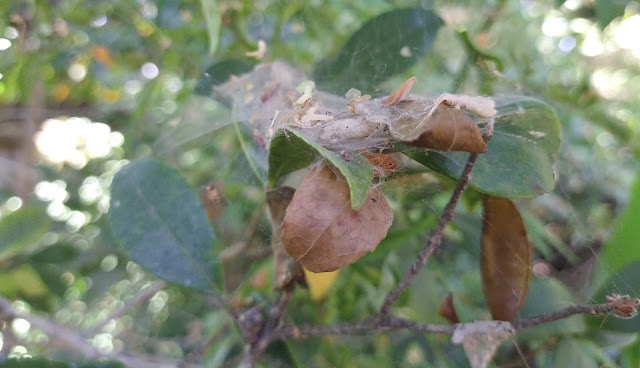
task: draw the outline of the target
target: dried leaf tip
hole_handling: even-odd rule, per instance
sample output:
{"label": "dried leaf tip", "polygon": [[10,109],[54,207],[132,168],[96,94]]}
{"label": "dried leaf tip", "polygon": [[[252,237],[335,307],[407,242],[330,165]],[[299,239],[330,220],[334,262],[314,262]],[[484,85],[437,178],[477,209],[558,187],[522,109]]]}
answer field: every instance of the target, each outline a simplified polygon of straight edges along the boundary
{"label": "dried leaf tip", "polygon": [[400,102],[409,92],[412,86],[416,80],[416,77],[412,77],[405,81],[402,86],[389,95],[384,104],[387,106],[393,106]]}

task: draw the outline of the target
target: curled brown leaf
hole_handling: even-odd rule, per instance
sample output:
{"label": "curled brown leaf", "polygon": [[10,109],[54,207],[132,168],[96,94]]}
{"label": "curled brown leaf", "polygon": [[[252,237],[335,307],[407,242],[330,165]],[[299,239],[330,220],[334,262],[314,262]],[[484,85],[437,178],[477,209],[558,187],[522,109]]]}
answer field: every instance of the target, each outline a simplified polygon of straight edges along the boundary
{"label": "curled brown leaf", "polygon": [[449,292],[446,297],[441,303],[438,312],[440,316],[446,319],[449,323],[454,324],[460,323],[460,320],[456,311],[453,301],[453,293]]}
{"label": "curled brown leaf", "polygon": [[311,170],[303,179],[286,211],[282,231],[281,239],[288,253],[311,272],[329,272],[351,264],[367,253],[373,251],[386,235],[393,219],[392,211],[383,195],[375,188],[371,189],[364,205],[357,212],[351,208],[348,184],[344,178],[323,164]]}
{"label": "curled brown leaf", "polygon": [[474,153],[482,153],[486,152],[486,146],[481,133],[474,121],[461,110],[453,108],[440,107],[430,116],[430,120],[427,128],[418,138],[407,143],[416,146],[445,151],[462,151]]}
{"label": "curled brown leaf", "polygon": [[482,234],[481,272],[482,276],[483,291],[492,316],[495,320],[510,321],[517,315],[525,300],[528,289],[531,271],[531,246],[522,217],[514,203],[510,199],[488,196],[484,202],[484,224]]}
{"label": "curled brown leaf", "polygon": [[403,99],[409,92],[412,86],[416,82],[416,77],[412,77],[403,83],[401,87],[396,90],[387,97],[384,104],[387,106],[391,106],[395,105]]}

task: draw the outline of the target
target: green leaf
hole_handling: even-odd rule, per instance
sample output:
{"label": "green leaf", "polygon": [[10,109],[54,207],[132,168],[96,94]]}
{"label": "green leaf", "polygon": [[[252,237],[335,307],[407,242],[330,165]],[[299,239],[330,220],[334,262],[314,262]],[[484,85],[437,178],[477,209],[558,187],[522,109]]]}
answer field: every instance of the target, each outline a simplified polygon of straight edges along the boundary
{"label": "green leaf", "polygon": [[636,367],[634,368],[640,367],[640,333],[636,333],[636,341],[632,344],[626,347],[623,351],[623,360],[626,364],[626,366],[631,367]]}
{"label": "green leaf", "polygon": [[[640,259],[627,265],[614,273],[605,281],[602,283],[591,299],[595,303],[606,303],[605,297],[613,293],[624,295],[628,295],[633,298],[640,298],[638,291],[638,285],[640,285]],[[626,332],[635,332],[640,331],[640,318],[636,317],[629,319],[624,319],[618,318],[610,314],[600,328],[611,330]],[[587,320],[592,327],[597,328],[602,323],[602,318],[591,318]]]}
{"label": "green leaf", "polygon": [[624,15],[626,7],[630,0],[596,0],[595,5],[595,15],[598,23],[602,29],[606,28],[616,17]]}
{"label": "green leaf", "polygon": [[589,367],[598,368],[599,366],[597,360],[591,355],[589,350],[581,341],[570,338],[564,338],[556,345],[553,362],[553,367],[566,368],[576,367],[585,368],[591,368]]}
{"label": "green leaf", "polygon": [[[569,289],[558,280],[551,278],[533,278],[528,292],[527,299],[522,309],[519,314],[519,318],[523,319],[559,310],[575,303],[575,299]],[[526,329],[518,333],[518,339],[522,341],[539,340],[544,340],[552,336],[559,334],[582,333],[585,329],[584,319],[579,316],[567,318],[548,323],[543,324]],[[586,318],[595,318],[589,316]]]}
{"label": "green leaf", "polygon": [[43,298],[47,293],[47,289],[45,285],[34,267],[25,263],[26,264],[21,264],[5,273],[0,273],[0,294],[12,298],[16,298],[20,297],[25,298]]}
{"label": "green leaf", "polygon": [[208,36],[209,40],[209,53],[213,54],[217,48],[219,37],[220,30],[222,21],[221,20],[221,15],[218,8],[216,0],[200,0],[201,4],[205,21]]}
{"label": "green leaf", "polygon": [[368,21],[357,31],[351,37],[335,57],[322,61],[316,65],[313,75],[313,79],[321,90],[344,93],[347,89],[351,87],[367,90],[388,78],[403,72],[417,62],[430,48],[440,26],[443,22],[434,12],[420,8],[408,8],[389,11]]}
{"label": "green leaf", "polygon": [[261,183],[265,183],[267,179],[266,176],[266,167],[267,163],[265,161],[266,152],[263,146],[260,146],[256,144],[254,139],[247,133],[247,126],[243,125],[242,127],[240,123],[235,123],[234,126],[237,138],[241,148],[244,153],[248,163],[255,175],[260,181]]}
{"label": "green leaf", "polygon": [[[551,107],[540,101],[529,97],[510,97],[506,98],[494,98],[498,112],[495,122],[493,136],[487,147],[487,152],[480,155],[475,165],[470,186],[481,192],[496,196],[508,198],[531,198],[552,190],[554,186],[553,164],[560,146],[560,126],[556,115]],[[397,144],[397,149],[418,162],[440,173],[457,180],[467,162],[469,153],[459,152],[428,151]]]}
{"label": "green leaf", "polygon": [[22,207],[16,211],[0,219],[0,259],[11,257],[21,252],[26,248],[35,244],[50,228],[51,222],[44,209],[36,207]]}
{"label": "green leaf", "polygon": [[577,264],[578,258],[564,241],[557,235],[549,231],[544,222],[528,211],[523,211],[523,217],[530,237],[533,245],[542,256],[549,259],[553,256],[552,248],[566,258],[570,264]]}
{"label": "green leaf", "polygon": [[112,183],[110,221],[115,235],[125,252],[135,261],[159,277],[194,288],[205,290],[222,288],[222,281],[219,264],[214,249],[215,242],[214,235],[198,197],[177,171],[153,160],[144,159],[131,162],[117,173]]}
{"label": "green leaf", "polygon": [[30,256],[30,260],[34,262],[41,263],[51,264],[67,262],[74,260],[78,256],[79,250],[72,244],[62,243],[50,246]]}
{"label": "green leaf", "polygon": [[609,240],[604,246],[601,255],[601,259],[606,272],[613,274],[627,265],[640,260],[640,248],[638,245],[638,230],[637,223],[640,216],[640,174],[639,172],[631,190],[631,197],[629,203],[625,212],[618,221]]}
{"label": "green leaf", "polygon": [[361,155],[353,153],[349,153],[348,159],[334,152],[327,149],[293,129],[280,129],[271,140],[268,159],[269,166],[268,173],[269,186],[274,187],[278,178],[284,175],[306,167],[321,158],[325,158],[343,174],[350,188],[351,207],[357,211],[365,202],[370,189],[373,178],[373,169],[369,161]]}

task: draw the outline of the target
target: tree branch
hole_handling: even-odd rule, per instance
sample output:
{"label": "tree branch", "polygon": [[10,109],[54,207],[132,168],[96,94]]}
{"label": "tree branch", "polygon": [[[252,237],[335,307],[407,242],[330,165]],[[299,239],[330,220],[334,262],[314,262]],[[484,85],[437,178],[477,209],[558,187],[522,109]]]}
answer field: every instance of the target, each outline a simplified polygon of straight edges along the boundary
{"label": "tree branch", "polygon": [[[373,317],[358,321],[319,326],[315,325],[285,326],[279,329],[272,334],[273,339],[305,338],[328,335],[345,335],[366,332],[374,332],[404,329],[417,333],[450,334],[458,328],[472,323],[461,323],[453,325],[423,324],[402,318],[377,319]],[[552,322],[579,314],[601,315],[613,312],[616,308],[614,304],[606,303],[594,305],[579,305],[571,306],[565,309],[515,321],[511,324],[516,332],[539,324]]]}
{"label": "tree branch", "polygon": [[[295,285],[295,283],[285,288],[278,301],[269,311],[269,317],[262,328],[256,341],[247,347],[242,360],[238,366],[240,368],[250,368],[255,366],[255,363],[259,357],[272,341],[276,339],[274,336],[274,332],[278,330],[282,320],[282,318],[292,295]],[[238,324],[242,327],[242,323],[238,319]],[[244,330],[242,335],[245,335]]]}
{"label": "tree branch", "polygon": [[48,335],[54,341],[69,351],[82,356],[87,359],[105,358],[116,360],[129,367],[138,368],[174,368],[178,366],[177,362],[171,361],[168,357],[161,360],[156,357],[142,356],[123,353],[104,352],[89,343],[82,334],[67,327],[56,323],[44,318],[19,312],[15,309],[10,301],[0,296],[0,317],[12,319],[20,318],[29,322],[32,327],[40,330]]}
{"label": "tree branch", "polygon": [[122,316],[132,309],[138,306],[155,295],[159,291],[163,289],[167,286],[167,283],[163,281],[156,281],[138,294],[130,299],[119,308],[114,311],[103,320],[92,327],[83,332],[85,336],[91,336],[97,334],[106,325],[112,320]]}

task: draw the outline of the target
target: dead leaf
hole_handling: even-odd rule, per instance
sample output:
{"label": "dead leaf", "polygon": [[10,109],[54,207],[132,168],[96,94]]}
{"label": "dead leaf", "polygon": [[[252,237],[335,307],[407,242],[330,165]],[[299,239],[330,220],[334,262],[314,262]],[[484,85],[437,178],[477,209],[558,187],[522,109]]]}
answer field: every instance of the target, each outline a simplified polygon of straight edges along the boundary
{"label": "dead leaf", "polygon": [[274,276],[273,283],[276,290],[283,288],[291,283],[302,279],[302,271],[300,265],[291,258],[287,253],[281,241],[282,225],[286,212],[286,210],[294,195],[295,189],[290,187],[280,187],[266,191],[266,196],[270,211],[272,226],[272,237],[271,244],[274,262]]}
{"label": "dead leaf", "polygon": [[495,320],[512,321],[524,303],[528,289],[531,270],[531,246],[522,217],[514,203],[510,199],[488,196],[484,202],[481,267],[483,291],[492,316]]}
{"label": "dead leaf", "polygon": [[460,321],[454,306],[453,301],[453,293],[449,292],[447,296],[440,305],[438,314],[452,324],[460,323]]}
{"label": "dead leaf", "polygon": [[407,143],[411,145],[432,149],[447,151],[462,151],[476,153],[482,153],[486,152],[486,146],[481,133],[474,121],[461,110],[453,108],[439,107],[429,119],[428,126],[425,131],[421,133],[417,139]]}
{"label": "dead leaf", "polygon": [[374,154],[366,151],[361,154],[369,160],[372,165],[374,169],[374,177],[384,177],[394,172],[399,166],[397,162],[393,159],[392,155],[379,153],[380,154]]}
{"label": "dead leaf", "polygon": [[481,321],[470,323],[458,324],[452,335],[452,342],[455,344],[462,344],[472,368],[486,368],[495,354],[497,347],[507,338],[513,335],[515,332],[511,323],[502,321]]}
{"label": "dead leaf", "polygon": [[288,253],[311,272],[329,272],[351,264],[367,253],[373,251],[386,235],[393,219],[392,211],[383,195],[375,188],[371,189],[364,205],[356,212],[351,207],[348,184],[342,175],[338,175],[325,164],[311,170],[303,179],[286,211],[281,238]]}
{"label": "dead leaf", "polygon": [[384,104],[387,106],[391,106],[395,105],[403,99],[407,95],[415,81],[416,81],[416,77],[412,77],[404,82],[402,86],[389,95]]}
{"label": "dead leaf", "polygon": [[198,193],[201,202],[205,210],[210,223],[214,223],[217,218],[221,213],[225,206],[225,202],[221,188],[221,185],[212,183],[210,183],[201,188]]}

